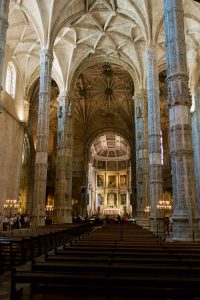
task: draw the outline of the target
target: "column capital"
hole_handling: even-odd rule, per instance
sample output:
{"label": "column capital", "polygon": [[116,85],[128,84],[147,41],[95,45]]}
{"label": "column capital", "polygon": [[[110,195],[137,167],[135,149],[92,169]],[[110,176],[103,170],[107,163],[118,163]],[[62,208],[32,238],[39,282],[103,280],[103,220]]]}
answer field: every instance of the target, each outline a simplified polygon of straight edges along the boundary
{"label": "column capital", "polygon": [[40,60],[43,61],[44,59],[53,60],[53,55],[52,50],[46,48],[42,48],[40,54]]}
{"label": "column capital", "polygon": [[65,101],[68,96],[68,93],[65,91],[61,92],[60,92],[57,98],[57,100],[59,104],[60,106],[64,100]]}
{"label": "column capital", "polygon": [[142,98],[143,100],[144,98],[147,99],[147,93],[146,89],[139,89],[139,91],[138,89],[134,95],[133,95],[132,99],[134,100],[138,100]]}
{"label": "column capital", "polygon": [[157,56],[158,48],[159,47],[155,44],[148,44],[146,47],[146,51],[147,55],[152,57]]}
{"label": "column capital", "polygon": [[61,102],[65,99],[67,99],[69,104],[70,103],[71,103],[75,101],[76,99],[76,98],[73,94],[72,95],[70,91],[64,91],[60,92],[60,93],[57,98],[58,103],[59,102],[61,101]]}

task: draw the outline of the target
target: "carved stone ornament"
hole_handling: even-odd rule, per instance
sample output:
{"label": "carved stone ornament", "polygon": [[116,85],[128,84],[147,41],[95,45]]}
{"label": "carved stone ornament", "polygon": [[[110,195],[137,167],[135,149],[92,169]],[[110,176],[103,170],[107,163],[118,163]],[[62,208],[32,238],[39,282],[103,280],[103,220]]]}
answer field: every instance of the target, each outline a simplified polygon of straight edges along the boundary
{"label": "carved stone ornament", "polygon": [[63,114],[62,111],[62,106],[59,106],[59,111],[58,116],[61,120]]}
{"label": "carved stone ornament", "polygon": [[136,117],[138,118],[142,118],[142,109],[140,107],[136,107]]}
{"label": "carved stone ornament", "polygon": [[188,77],[185,75],[178,75],[170,77],[167,79],[168,87],[168,106],[171,107],[175,105],[185,105],[190,107],[192,103],[192,101],[188,85]]}

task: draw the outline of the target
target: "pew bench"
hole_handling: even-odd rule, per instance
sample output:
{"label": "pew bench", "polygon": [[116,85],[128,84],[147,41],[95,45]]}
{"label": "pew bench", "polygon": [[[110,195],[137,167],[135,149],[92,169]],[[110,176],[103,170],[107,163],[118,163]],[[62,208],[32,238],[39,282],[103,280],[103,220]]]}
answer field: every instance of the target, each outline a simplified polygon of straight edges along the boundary
{"label": "pew bench", "polygon": [[107,288],[107,277],[102,274],[98,274],[97,272],[89,273],[65,273],[47,272],[49,273],[43,272],[30,272],[28,271],[24,272],[20,271],[12,270],[11,283],[11,289],[10,300],[16,300],[18,292],[17,288],[17,284],[27,283],[31,285],[31,294],[36,290],[40,289],[44,293],[53,292],[58,293],[59,290],[62,290],[64,292],[76,291],[81,292],[87,291],[90,293],[94,289],[100,293]]}
{"label": "pew bench", "polygon": [[80,262],[106,262],[110,260],[112,256],[110,254],[108,255],[88,255],[87,256],[82,254],[77,255],[73,255],[73,253],[70,255],[65,256],[57,255],[50,255],[45,257],[45,261],[48,262],[75,262],[73,261]]}
{"label": "pew bench", "polygon": [[178,276],[157,275],[155,274],[150,276],[141,274],[133,275],[127,274],[127,276],[119,274],[114,274],[109,277],[109,285],[111,298],[113,293],[117,295],[121,300],[120,296],[125,297],[122,299],[125,299],[132,295],[132,299],[138,299],[142,298],[143,300],[150,299],[161,299],[186,300],[199,299],[200,291],[200,277],[188,277],[187,274],[182,274],[182,276],[176,277]]}
{"label": "pew bench", "polygon": [[0,243],[0,274],[4,272],[5,270],[5,256],[2,252],[2,246]]}
{"label": "pew bench", "polygon": [[102,261],[102,260],[93,261],[87,262],[89,261],[82,261],[62,262],[42,262],[32,263],[32,271],[44,272],[46,273],[47,272],[52,273],[57,272],[64,273],[62,272],[69,273],[84,273],[82,274],[91,273],[98,273],[107,274],[110,264],[110,259],[107,259]]}
{"label": "pew bench", "polygon": [[18,284],[29,283],[31,286],[31,295],[38,292],[47,293],[69,293],[81,295],[87,292],[90,296],[92,292],[105,295],[111,299],[113,295],[115,300],[120,296],[126,297],[127,296],[132,295],[133,299],[147,296],[143,299],[148,299],[149,295],[153,294],[153,299],[156,299],[156,295],[160,297],[173,297],[173,299],[194,299],[200,295],[200,277],[188,277],[187,274],[179,277],[170,275],[152,274],[139,274],[111,274],[108,276],[97,272],[93,273],[77,273],[36,272],[38,271],[30,272],[21,272],[17,271],[12,273],[11,290],[11,295],[10,300],[16,300],[17,290]]}

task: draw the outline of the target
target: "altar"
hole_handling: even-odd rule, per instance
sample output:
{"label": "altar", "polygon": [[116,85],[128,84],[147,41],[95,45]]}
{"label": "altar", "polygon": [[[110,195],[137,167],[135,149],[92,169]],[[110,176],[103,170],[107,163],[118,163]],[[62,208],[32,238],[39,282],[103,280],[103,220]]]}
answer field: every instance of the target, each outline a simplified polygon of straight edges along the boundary
{"label": "altar", "polygon": [[103,209],[103,215],[120,215],[120,209],[116,208],[107,208]]}

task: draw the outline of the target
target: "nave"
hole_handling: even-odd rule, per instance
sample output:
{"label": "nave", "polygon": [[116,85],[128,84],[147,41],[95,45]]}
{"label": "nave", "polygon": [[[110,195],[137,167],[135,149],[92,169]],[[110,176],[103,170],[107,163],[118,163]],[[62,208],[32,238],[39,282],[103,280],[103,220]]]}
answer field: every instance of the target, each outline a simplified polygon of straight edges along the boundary
{"label": "nave", "polygon": [[[148,299],[154,300],[169,299],[178,299],[197,300],[200,296],[200,252],[199,243],[164,242],[155,236],[150,232],[135,224],[108,224],[110,225],[99,226],[88,229],[69,242],[62,244],[53,251],[46,251],[42,256],[38,256],[24,266],[20,266],[12,270],[12,279],[11,300],[20,299],[25,300],[30,299],[35,300],[46,299],[50,300],[63,299],[72,300],[85,299],[97,300]],[[22,293],[18,293],[21,286],[23,289]]]}

